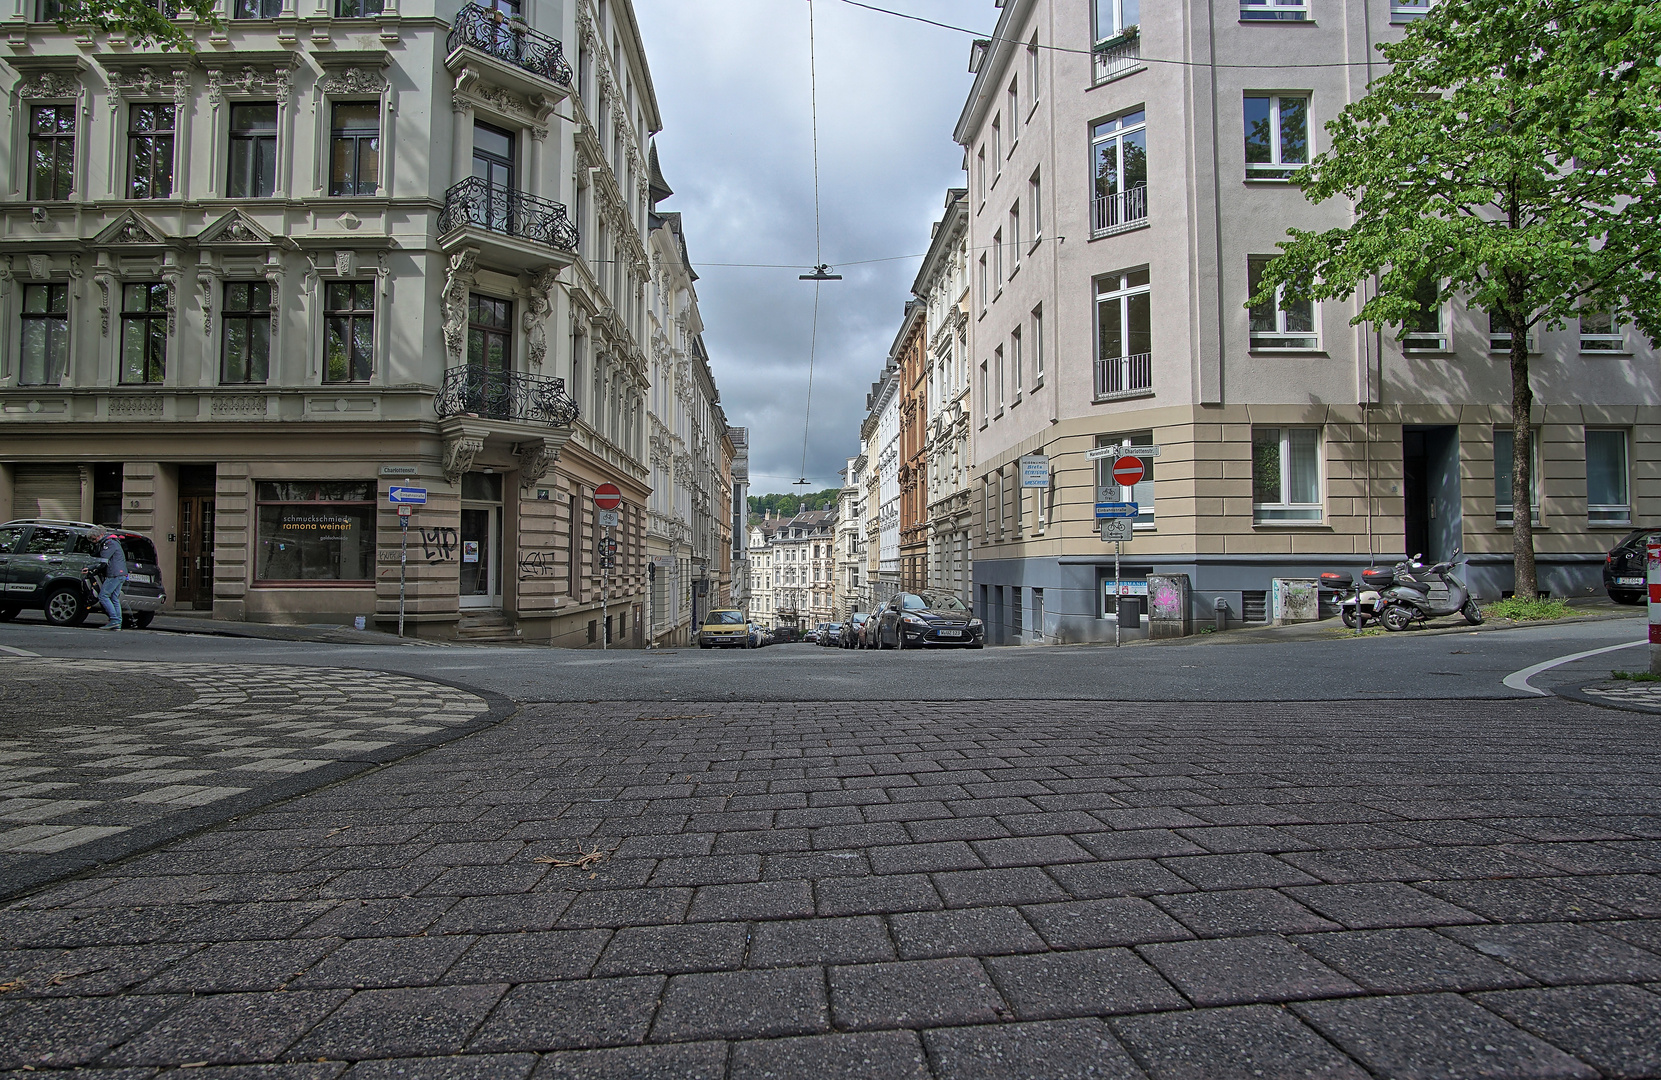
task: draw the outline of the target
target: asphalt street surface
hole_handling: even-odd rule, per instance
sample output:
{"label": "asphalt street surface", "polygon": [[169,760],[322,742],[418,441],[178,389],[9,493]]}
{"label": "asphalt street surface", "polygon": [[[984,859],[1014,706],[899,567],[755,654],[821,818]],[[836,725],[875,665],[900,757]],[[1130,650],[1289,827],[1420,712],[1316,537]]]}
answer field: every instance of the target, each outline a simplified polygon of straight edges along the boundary
{"label": "asphalt street surface", "polygon": [[[934,1078],[1661,1078],[1661,691],[1604,677],[1647,664],[1641,620],[1485,632],[1258,643],[861,654],[801,645],[738,653],[617,653],[286,642],[0,626],[0,839],[20,828],[46,847],[98,829],[192,813],[186,826],[27,888],[0,909],[0,1070],[136,1080],[180,1070],[190,1077]],[[326,762],[339,773],[294,767],[285,788],[262,793],[247,763]],[[1615,649],[1535,673],[1527,685],[1578,697],[1531,695],[1516,673],[1563,657]]]}

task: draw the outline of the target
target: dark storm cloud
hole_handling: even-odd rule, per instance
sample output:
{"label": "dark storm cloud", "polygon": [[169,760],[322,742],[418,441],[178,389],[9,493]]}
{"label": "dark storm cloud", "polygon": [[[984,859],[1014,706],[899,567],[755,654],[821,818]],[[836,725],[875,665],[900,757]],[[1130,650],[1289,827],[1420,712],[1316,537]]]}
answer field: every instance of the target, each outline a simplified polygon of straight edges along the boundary
{"label": "dark storm cloud", "polygon": [[[657,138],[662,167],[675,195],[663,208],[682,212],[717,386],[730,422],[750,428],[752,485],[755,491],[786,491],[801,472],[814,285],[796,278],[815,262],[807,0],[635,0],[665,130]],[[898,328],[921,258],[862,263],[925,252],[948,187],[963,185],[962,152],[950,135],[970,85],[967,37],[855,8],[836,0],[813,0],[817,61],[822,258],[846,278],[821,285],[806,470],[814,490],[839,483],[837,472],[856,451],[867,391],[880,370]],[[904,0],[891,6],[941,20],[992,26],[996,10],[978,0]],[[720,267],[718,263],[789,263],[790,269]]]}

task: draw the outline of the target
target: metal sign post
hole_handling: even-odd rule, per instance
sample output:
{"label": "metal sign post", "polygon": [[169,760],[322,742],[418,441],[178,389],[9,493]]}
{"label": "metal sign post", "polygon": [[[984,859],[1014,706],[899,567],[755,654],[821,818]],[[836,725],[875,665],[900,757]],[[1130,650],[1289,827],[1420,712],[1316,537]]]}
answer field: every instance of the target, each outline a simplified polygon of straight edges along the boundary
{"label": "metal sign post", "polygon": [[399,598],[398,635],[401,639],[404,635],[407,570],[408,535],[412,509],[410,505],[398,505],[398,511],[401,528],[400,575]]}
{"label": "metal sign post", "polygon": [[602,626],[601,639],[602,651],[607,651],[610,628],[609,619],[609,574],[611,566],[610,548],[611,542],[611,527],[605,526],[604,531],[602,566]]}

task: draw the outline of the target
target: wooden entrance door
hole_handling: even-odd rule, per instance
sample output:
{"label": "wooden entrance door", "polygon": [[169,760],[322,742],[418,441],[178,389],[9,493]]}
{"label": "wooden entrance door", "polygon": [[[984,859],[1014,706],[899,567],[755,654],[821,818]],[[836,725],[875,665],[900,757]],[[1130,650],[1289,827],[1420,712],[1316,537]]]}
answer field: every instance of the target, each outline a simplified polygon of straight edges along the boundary
{"label": "wooden entrance door", "polygon": [[179,518],[177,534],[178,565],[175,581],[175,601],[178,605],[201,609],[211,609],[213,597],[213,549],[215,501],[213,496],[181,496],[179,500]]}

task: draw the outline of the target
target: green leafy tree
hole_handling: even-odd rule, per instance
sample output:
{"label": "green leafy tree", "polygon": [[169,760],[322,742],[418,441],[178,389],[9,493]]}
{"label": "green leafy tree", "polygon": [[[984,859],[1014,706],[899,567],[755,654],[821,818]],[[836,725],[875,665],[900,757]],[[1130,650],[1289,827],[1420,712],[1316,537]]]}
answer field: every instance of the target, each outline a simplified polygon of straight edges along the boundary
{"label": "green leafy tree", "polygon": [[[84,26],[98,32],[125,36],[131,45],[139,47],[153,45],[163,50],[196,51],[193,32],[198,25],[220,26],[215,0],[48,0],[47,15],[63,30]],[[179,22],[180,15],[189,15],[195,22]]]}
{"label": "green leafy tree", "polygon": [[[1651,0],[1442,0],[1428,16],[1410,25],[1403,40],[1379,48],[1391,68],[1327,127],[1332,145],[1293,178],[1313,203],[1344,196],[1355,207],[1352,226],[1321,232],[1291,231],[1248,306],[1300,300],[1348,299],[1370,281],[1356,321],[1413,330],[1428,308],[1458,295],[1511,331],[1512,507],[1531,506],[1531,390],[1527,336],[1535,328],[1558,329],[1581,311],[1611,312],[1634,323],[1653,341],[1661,337],[1661,197],[1655,189],[1661,170],[1661,3]],[[1522,598],[1538,596],[1531,515],[1513,513],[1515,593]]]}

